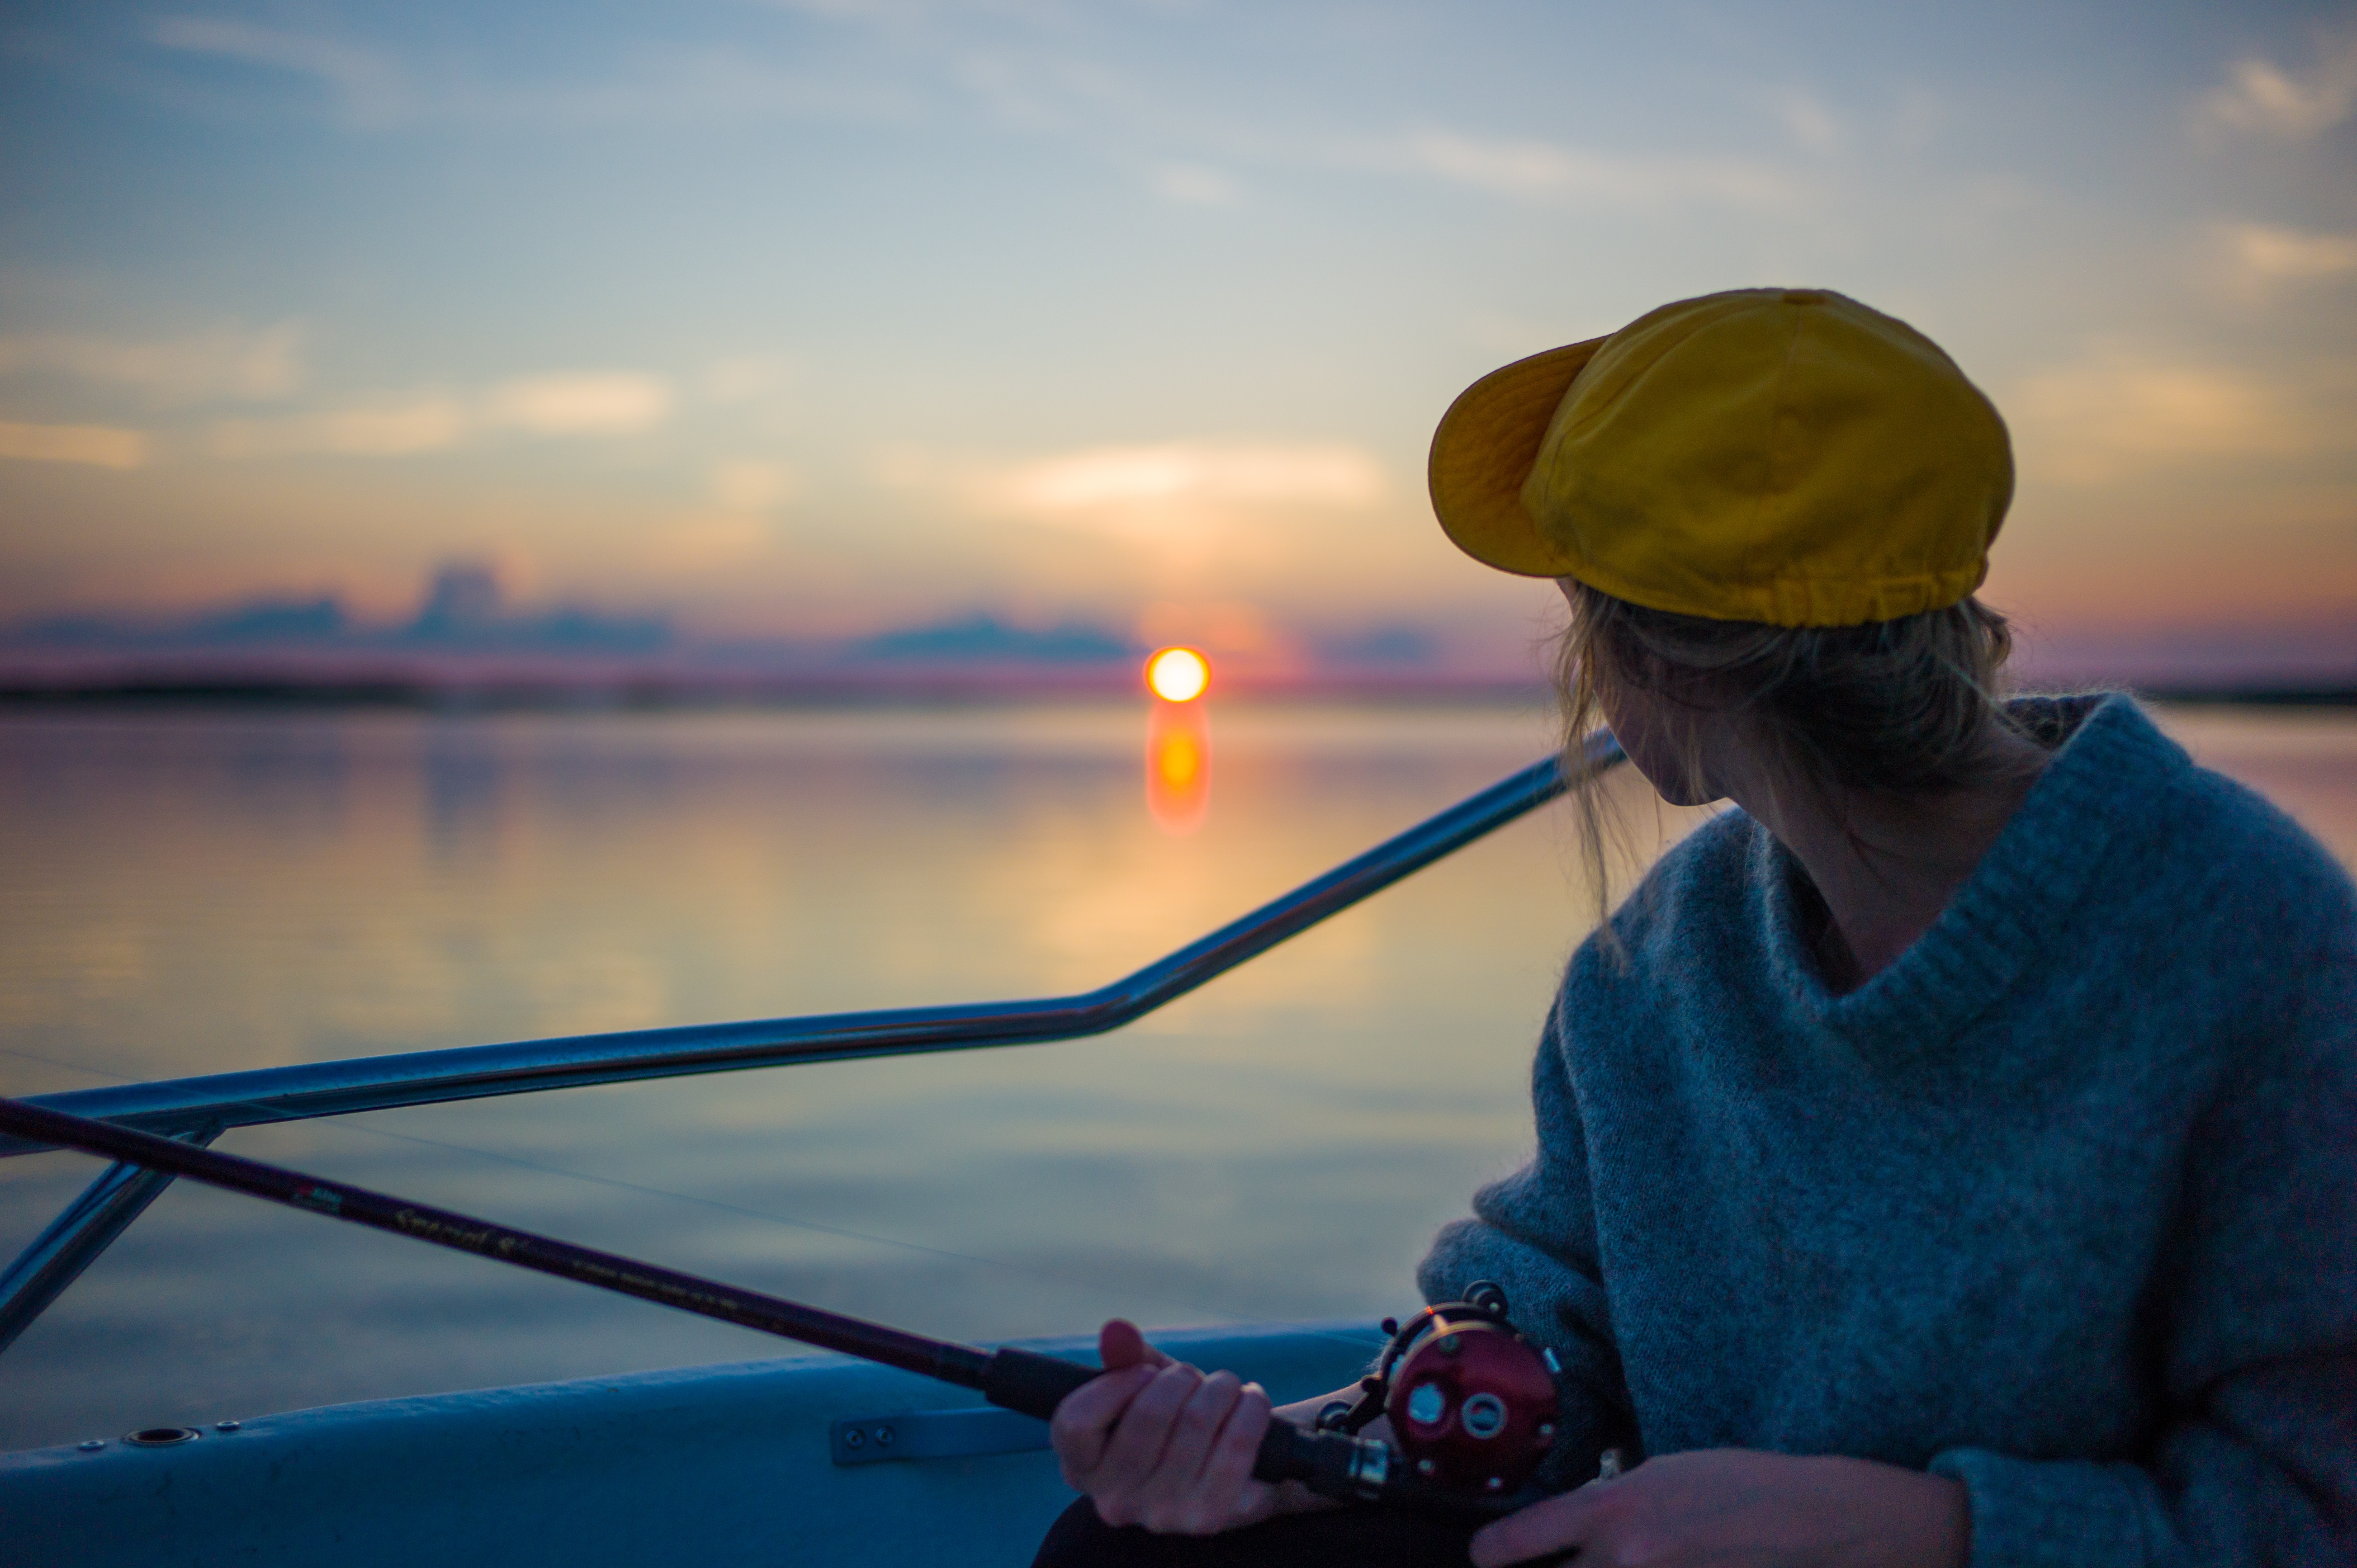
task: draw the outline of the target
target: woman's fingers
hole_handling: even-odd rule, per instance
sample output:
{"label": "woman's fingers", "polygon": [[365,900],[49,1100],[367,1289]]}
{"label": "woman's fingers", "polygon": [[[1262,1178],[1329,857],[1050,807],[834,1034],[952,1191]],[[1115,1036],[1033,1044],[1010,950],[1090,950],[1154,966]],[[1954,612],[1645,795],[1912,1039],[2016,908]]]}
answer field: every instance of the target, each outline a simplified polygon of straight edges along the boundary
{"label": "woman's fingers", "polygon": [[1242,1487],[1250,1469],[1232,1479],[1213,1474],[1212,1461],[1243,1398],[1243,1385],[1233,1373],[1222,1371],[1206,1378],[1175,1414],[1161,1458],[1140,1497],[1141,1523],[1161,1533],[1206,1534],[1224,1529],[1237,1521]]}
{"label": "woman's fingers", "polygon": [[1101,1466],[1111,1432],[1157,1369],[1173,1364],[1170,1358],[1147,1343],[1135,1324],[1114,1318],[1103,1326],[1100,1336],[1101,1362],[1107,1370],[1060,1402],[1049,1424],[1050,1440],[1069,1485],[1086,1490],[1092,1475]]}
{"label": "woman's fingers", "polygon": [[1224,1369],[1207,1376],[1175,1414],[1161,1468],[1168,1490],[1192,1489],[1227,1419],[1241,1396],[1241,1379]]}
{"label": "woman's fingers", "polygon": [[1100,1335],[1101,1358],[1107,1370],[1062,1401],[1050,1422],[1050,1436],[1068,1483],[1090,1494],[1102,1519],[1110,1525],[1142,1524],[1161,1532],[1210,1533],[1240,1522],[1253,1500],[1251,1469],[1272,1414],[1266,1391],[1225,1371],[1208,1376],[1150,1346],[1135,1326],[1116,1318],[1105,1324]]}
{"label": "woman's fingers", "polygon": [[1154,1379],[1157,1370],[1146,1366],[1130,1366],[1098,1376],[1060,1401],[1049,1423],[1050,1442],[1061,1464],[1067,1484],[1084,1490],[1091,1475],[1102,1466],[1109,1436],[1137,1394]]}
{"label": "woman's fingers", "polygon": [[1256,1382],[1243,1385],[1224,1422],[1209,1448],[1196,1482],[1200,1494],[1218,1505],[1221,1518],[1210,1527],[1215,1529],[1236,1519],[1248,1488],[1254,1486],[1252,1471],[1261,1442],[1272,1419],[1272,1403],[1265,1389]]}
{"label": "woman's fingers", "polygon": [[1178,1413],[1204,1380],[1200,1372],[1189,1365],[1176,1363],[1157,1369],[1131,1401],[1114,1429],[1088,1488],[1102,1505],[1114,1494],[1140,1493],[1161,1462]]}
{"label": "woman's fingers", "polygon": [[1609,1487],[1592,1483],[1577,1490],[1547,1498],[1482,1529],[1469,1542],[1469,1554],[1476,1568],[1501,1568],[1543,1558],[1585,1542],[1596,1522],[1598,1509],[1609,1494]]}

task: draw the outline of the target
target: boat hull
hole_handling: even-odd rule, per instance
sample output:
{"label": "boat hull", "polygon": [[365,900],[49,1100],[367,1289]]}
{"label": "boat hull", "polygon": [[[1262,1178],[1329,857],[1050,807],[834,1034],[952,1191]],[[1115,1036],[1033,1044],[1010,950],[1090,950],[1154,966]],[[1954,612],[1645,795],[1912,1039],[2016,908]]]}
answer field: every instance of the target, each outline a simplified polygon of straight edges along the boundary
{"label": "boat hull", "polygon": [[[983,1408],[974,1395],[909,1374],[827,1355],[351,1404],[256,1418],[167,1447],[141,1447],[111,1434],[98,1450],[69,1446],[0,1455],[0,1538],[19,1568],[151,1568],[155,1564],[327,1563],[354,1568],[563,1563],[568,1568],[672,1562],[861,1565],[1026,1563],[1050,1520],[1072,1499],[1046,1449],[1043,1423]],[[1227,1367],[1264,1383],[1281,1402],[1346,1385],[1361,1373],[1381,1341],[1362,1324],[1162,1332],[1156,1340],[1197,1365]],[[1027,1348],[1092,1359],[1092,1340],[1027,1341]]]}

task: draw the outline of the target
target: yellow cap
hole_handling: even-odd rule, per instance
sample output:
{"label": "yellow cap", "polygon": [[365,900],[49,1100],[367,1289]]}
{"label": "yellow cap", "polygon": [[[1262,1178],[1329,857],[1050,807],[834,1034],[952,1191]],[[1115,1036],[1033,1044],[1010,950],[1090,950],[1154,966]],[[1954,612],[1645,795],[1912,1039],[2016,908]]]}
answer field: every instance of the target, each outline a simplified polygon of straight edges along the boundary
{"label": "yellow cap", "polygon": [[1827,290],[1754,288],[1669,304],[1611,335],[1522,360],[1476,381],[1448,410],[1434,438],[1428,475],[1435,509],[1451,541],[1483,563],[1520,575],[1569,576],[1636,605],[1702,617],[1786,626],[1840,626],[1892,618],[1956,604],[1977,587],[2014,487],[2009,439],[1996,409],[1936,345],[1904,323]]}

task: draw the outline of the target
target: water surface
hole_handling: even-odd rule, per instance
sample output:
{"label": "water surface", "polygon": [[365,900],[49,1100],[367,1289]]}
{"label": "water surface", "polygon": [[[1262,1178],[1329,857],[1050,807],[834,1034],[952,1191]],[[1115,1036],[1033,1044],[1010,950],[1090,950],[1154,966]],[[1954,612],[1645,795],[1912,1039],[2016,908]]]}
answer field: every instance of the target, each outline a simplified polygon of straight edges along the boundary
{"label": "water surface", "polygon": [[[1208,802],[1154,795],[1145,714],[1114,706],[850,713],[59,714],[0,717],[0,1082],[11,1094],[550,1034],[1086,990],[1144,963],[1543,754],[1546,721],[1533,711],[1222,707],[1211,714]],[[574,1090],[231,1133],[223,1146],[921,1330],[977,1339],[1074,1330],[1114,1311],[1165,1324],[1380,1316],[1412,1303],[1409,1272],[1434,1229],[1528,1150],[1527,1058],[1557,971],[1590,918],[1562,810],[1520,822],[1119,1034],[1089,1041]],[[757,1357],[785,1348],[748,1333],[180,1183],[0,1360],[0,1447],[361,1398]],[[2357,717],[2187,711],[2168,720],[2201,757],[2261,787],[2357,865]],[[99,1167],[78,1155],[0,1160],[0,1248],[22,1245]],[[1647,851],[1692,820],[1641,808],[1634,816]]]}

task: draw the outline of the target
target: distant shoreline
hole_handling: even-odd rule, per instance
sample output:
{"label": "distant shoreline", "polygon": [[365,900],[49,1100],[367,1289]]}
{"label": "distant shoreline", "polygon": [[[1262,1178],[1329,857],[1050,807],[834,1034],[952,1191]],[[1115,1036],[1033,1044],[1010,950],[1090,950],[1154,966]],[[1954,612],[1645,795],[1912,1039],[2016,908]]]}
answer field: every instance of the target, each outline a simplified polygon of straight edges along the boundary
{"label": "distant shoreline", "polygon": [[[508,710],[568,712],[747,709],[833,709],[996,706],[1147,701],[1135,672],[1125,669],[1108,678],[1009,679],[998,674],[931,674],[722,680],[626,679],[609,682],[488,679],[471,681],[414,680],[396,677],[310,681],[146,678],[81,682],[0,681],[0,711],[106,707],[361,708],[435,711]],[[1549,696],[1544,686],[1535,682],[1473,678],[1342,677],[1279,680],[1229,678],[1219,682],[1211,700],[1394,703],[1418,704],[1539,704]]]}
{"label": "distant shoreline", "polygon": [[[0,711],[86,708],[393,709],[442,712],[509,711],[593,712],[733,709],[835,709],[1010,705],[1144,699],[1133,674],[1126,670],[1101,676],[1065,671],[1048,679],[1025,679],[1004,671],[908,672],[705,680],[659,677],[601,681],[488,677],[479,680],[423,679],[395,675],[317,680],[153,675],[95,681],[0,680]],[[1544,703],[1549,693],[1540,682],[1385,674],[1226,681],[1217,695],[1259,702],[1351,702],[1423,705]],[[2310,709],[2357,707],[2357,681],[2233,686],[2152,685],[2106,681],[2084,682],[2087,687],[2131,690],[2146,700],[2172,705]],[[2040,689],[2077,690],[2073,683],[2045,681]]]}

